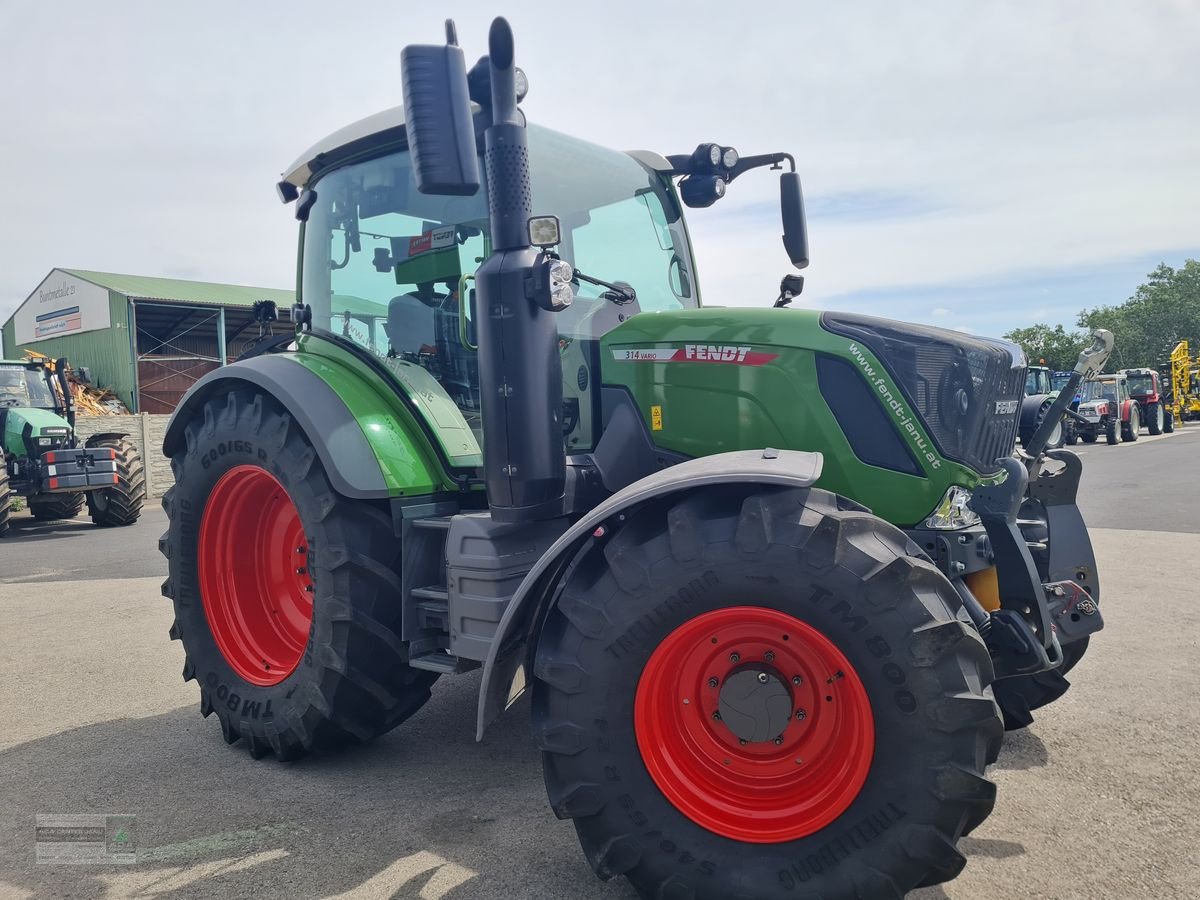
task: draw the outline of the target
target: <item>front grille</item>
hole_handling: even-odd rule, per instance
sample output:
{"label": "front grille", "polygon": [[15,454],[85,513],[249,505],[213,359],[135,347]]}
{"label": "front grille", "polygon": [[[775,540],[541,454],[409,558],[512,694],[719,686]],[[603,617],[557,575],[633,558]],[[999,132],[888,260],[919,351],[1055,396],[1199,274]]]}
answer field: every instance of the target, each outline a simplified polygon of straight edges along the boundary
{"label": "front grille", "polygon": [[[990,410],[980,430],[972,456],[981,463],[981,471],[993,471],[998,468],[995,461],[1011,456],[1015,448],[1019,424],[1021,400],[1024,396],[1026,366],[1015,366],[998,379],[995,397],[989,406]],[[995,412],[997,401],[1016,400],[1016,411],[1010,414],[1003,414]]]}
{"label": "front grille", "polygon": [[821,322],[827,330],[859,342],[881,361],[921,418],[942,455],[985,474],[998,470],[998,460],[1010,456],[1014,449],[1026,373],[1025,360],[1019,348],[1001,342],[977,338],[957,332],[851,314],[825,312]]}

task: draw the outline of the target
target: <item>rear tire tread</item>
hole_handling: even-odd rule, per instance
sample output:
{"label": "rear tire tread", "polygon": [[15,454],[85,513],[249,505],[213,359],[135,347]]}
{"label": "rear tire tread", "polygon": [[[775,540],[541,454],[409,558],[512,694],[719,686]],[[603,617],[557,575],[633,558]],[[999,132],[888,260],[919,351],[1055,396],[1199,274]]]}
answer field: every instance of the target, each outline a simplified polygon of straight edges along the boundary
{"label": "rear tire tread", "polygon": [[[349,500],[334,493],[306,437],[268,396],[237,389],[206,401],[201,425],[194,420],[185,426],[185,448],[172,459],[172,468],[179,484],[198,463],[195,456],[201,435],[213,436],[219,428],[273,447],[295,485],[302,482],[315,498],[315,521],[321,524],[324,542],[314,549],[310,562],[316,579],[335,580],[346,588],[316,595],[322,622],[315,615],[309,647],[313,675],[289,691],[299,691],[297,701],[279,710],[271,723],[243,718],[210,695],[210,687],[201,681],[201,714],[217,713],[227,743],[243,737],[250,755],[256,759],[271,755],[281,760],[295,760],[314,750],[330,750],[366,742],[402,723],[425,704],[438,674],[409,667],[408,646],[400,639],[400,578],[387,562],[370,556],[370,548],[396,545],[390,517],[367,502]],[[177,575],[174,570],[180,559],[173,523],[159,545],[174,573],[163,584],[163,593],[174,602],[177,617],[176,630],[188,653],[189,637]],[[174,520],[179,492],[178,484],[163,497],[163,509]],[[395,616],[394,625],[381,619],[380,612]],[[201,602],[197,589],[193,602]]]}

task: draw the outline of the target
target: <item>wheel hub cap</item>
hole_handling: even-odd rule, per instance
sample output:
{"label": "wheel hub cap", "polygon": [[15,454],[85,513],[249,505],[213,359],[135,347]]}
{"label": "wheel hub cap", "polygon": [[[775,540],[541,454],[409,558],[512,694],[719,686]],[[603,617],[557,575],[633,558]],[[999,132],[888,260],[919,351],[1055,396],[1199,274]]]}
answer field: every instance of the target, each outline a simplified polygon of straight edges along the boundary
{"label": "wheel hub cap", "polygon": [[719,695],[719,709],[721,720],[735,737],[748,743],[768,741],[784,733],[793,716],[793,700],[791,691],[775,670],[748,666],[731,674],[722,685]]}

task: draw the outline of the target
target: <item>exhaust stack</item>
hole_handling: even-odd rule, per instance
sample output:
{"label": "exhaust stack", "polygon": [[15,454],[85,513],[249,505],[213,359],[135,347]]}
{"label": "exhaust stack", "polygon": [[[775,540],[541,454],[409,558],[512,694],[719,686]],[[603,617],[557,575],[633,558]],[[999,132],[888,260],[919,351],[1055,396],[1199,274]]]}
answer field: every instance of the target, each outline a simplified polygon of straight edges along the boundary
{"label": "exhaust stack", "polygon": [[[505,18],[496,18],[489,32],[491,123],[485,131],[485,168],[493,252],[476,273],[476,311],[487,493],[494,520],[506,522],[527,522],[562,516],[566,471],[561,421],[562,391],[557,329],[552,312],[532,288],[545,281],[548,262],[530,243],[529,228],[532,206],[525,122],[518,109],[513,34]],[[427,194],[471,195],[479,188],[467,77],[452,21],[447,23],[447,46],[407,46],[401,56],[409,143],[419,191]]]}

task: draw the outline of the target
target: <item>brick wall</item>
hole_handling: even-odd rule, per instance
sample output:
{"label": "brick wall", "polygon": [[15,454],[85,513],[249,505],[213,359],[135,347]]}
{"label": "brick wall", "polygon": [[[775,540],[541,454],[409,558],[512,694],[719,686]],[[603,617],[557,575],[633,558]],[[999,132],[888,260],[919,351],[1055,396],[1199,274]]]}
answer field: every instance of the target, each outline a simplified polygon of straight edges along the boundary
{"label": "brick wall", "polygon": [[76,430],[81,442],[91,435],[103,432],[125,432],[138,448],[146,467],[148,497],[160,498],[173,483],[169,461],[162,453],[163,439],[170,415],[140,414],[116,416],[77,416]]}

